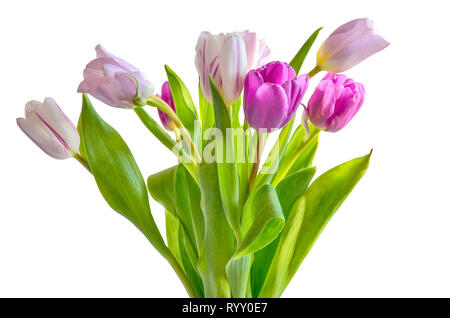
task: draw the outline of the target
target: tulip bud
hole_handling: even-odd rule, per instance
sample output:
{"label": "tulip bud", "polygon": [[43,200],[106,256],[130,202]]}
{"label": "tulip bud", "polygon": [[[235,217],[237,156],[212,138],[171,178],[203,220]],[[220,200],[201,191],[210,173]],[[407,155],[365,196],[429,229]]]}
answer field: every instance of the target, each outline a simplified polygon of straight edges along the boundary
{"label": "tulip bud", "polygon": [[121,108],[132,108],[136,106],[135,101],[145,101],[148,97],[152,95],[154,89],[152,83],[149,82],[141,71],[127,62],[107,52],[101,45],[96,45],[96,50],[97,58],[87,64],[83,74],[85,79],[79,84],[78,92],[89,94],[111,106]]}
{"label": "tulip bud", "polygon": [[25,109],[25,118],[17,118],[17,123],[20,129],[38,146],[46,153],[52,157],[58,159],[65,159],[75,155],[79,151],[80,137],[75,127],[68,117],[63,112],[59,107],[54,100],[50,98],[46,98],[43,103],[36,101],[31,101],[26,104]]}
{"label": "tulip bud", "polygon": [[[167,81],[163,83],[161,91],[161,95],[157,95],[159,97],[163,100],[176,112],[175,104],[173,98],[168,81]],[[174,131],[176,127],[176,126],[170,117],[165,113],[158,109],[158,114],[161,121],[163,125],[166,129],[170,131]]]}
{"label": "tulip bud", "polygon": [[241,94],[243,88],[245,76],[249,70],[260,66],[266,61],[271,51],[265,45],[264,41],[258,39],[255,33],[246,31],[214,35],[208,32],[202,32],[199,37],[196,48],[196,54],[195,63],[200,79],[200,84],[204,97],[212,104],[211,89],[209,83],[209,75],[212,76],[214,83],[221,92],[225,100],[229,104],[235,102]]}
{"label": "tulip bud", "polygon": [[317,67],[321,70],[334,73],[344,72],[379,51],[387,47],[390,43],[385,40],[379,35],[375,34],[373,21],[366,18],[362,18],[351,21],[339,27],[324,41],[319,50],[317,56]]}
{"label": "tulip bud", "polygon": [[338,74],[328,73],[319,84],[310,98],[306,111],[310,120],[315,126],[330,132],[335,132],[345,127],[348,123],[355,115],[363,104],[365,93],[364,86],[360,83],[356,83],[351,79],[342,74]]}
{"label": "tulip bud", "polygon": [[283,127],[292,119],[300,104],[308,85],[308,76],[304,74],[297,76],[293,68],[286,63],[280,62],[272,62],[260,68],[249,72],[245,78],[244,91],[244,109],[245,117],[250,126],[256,129],[266,129],[269,131]]}

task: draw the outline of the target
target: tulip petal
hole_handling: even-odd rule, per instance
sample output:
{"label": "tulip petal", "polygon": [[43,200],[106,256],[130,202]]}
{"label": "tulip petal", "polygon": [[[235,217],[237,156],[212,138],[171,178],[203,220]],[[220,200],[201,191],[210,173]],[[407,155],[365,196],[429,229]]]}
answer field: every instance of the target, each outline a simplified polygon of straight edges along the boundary
{"label": "tulip petal", "polygon": [[222,80],[222,92],[226,101],[231,102],[237,100],[241,94],[244,82],[244,77],[247,71],[247,57],[245,43],[241,37],[236,35],[232,35],[227,37],[222,47],[219,57],[219,61]]}
{"label": "tulip petal", "polygon": [[307,89],[308,85],[308,75],[302,74],[296,78],[283,84],[283,88],[285,89],[287,97],[288,97],[289,108],[286,119],[284,121],[281,126],[286,125],[293,117],[301,103],[301,101]]}
{"label": "tulip petal", "polygon": [[264,83],[264,81],[260,73],[254,70],[248,73],[245,79],[245,83],[244,84],[245,88],[244,93],[244,104],[247,104],[247,101],[252,98],[257,89]]}
{"label": "tulip petal", "polygon": [[247,104],[244,110],[246,119],[253,129],[268,129],[269,131],[275,129],[280,128],[282,123],[285,121],[289,107],[287,97],[285,91],[282,86],[270,83],[265,83],[259,87],[251,99],[247,100]]}
{"label": "tulip petal", "polygon": [[333,56],[330,60],[326,61],[323,65],[324,69],[329,69],[336,68],[336,72],[343,72],[351,68],[365,59],[389,46],[390,43],[383,38],[379,35],[375,34],[366,34],[350,43],[339,52]]}
{"label": "tulip petal", "polygon": [[312,95],[308,103],[308,115],[312,123],[316,126],[320,128],[325,127],[328,119],[333,115],[334,111],[334,107],[336,98],[335,93],[336,95],[335,87],[332,81],[328,81],[322,80]]}
{"label": "tulip petal", "polygon": [[66,147],[74,152],[78,152],[80,143],[80,138],[78,132],[76,128],[71,121],[63,112],[56,102],[51,98],[47,97],[44,102],[36,107],[36,112],[51,128],[61,139],[61,142],[66,145]]}
{"label": "tulip petal", "polygon": [[17,118],[17,124],[22,131],[40,148],[47,154],[52,157],[56,159],[65,159],[71,156],[67,150],[58,140],[58,139],[45,128],[43,126],[39,119],[35,113],[30,113],[27,118]]}

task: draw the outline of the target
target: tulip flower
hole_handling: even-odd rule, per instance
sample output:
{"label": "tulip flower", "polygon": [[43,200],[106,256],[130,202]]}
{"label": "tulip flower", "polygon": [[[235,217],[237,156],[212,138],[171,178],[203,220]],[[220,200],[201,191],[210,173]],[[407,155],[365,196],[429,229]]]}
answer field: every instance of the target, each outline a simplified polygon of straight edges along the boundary
{"label": "tulip flower", "polygon": [[346,126],[359,110],[363,103],[365,94],[364,86],[360,83],[355,82],[351,79],[342,74],[338,74],[328,73],[322,80],[317,87],[309,100],[306,112],[310,120],[315,126],[330,132],[335,132]]}
{"label": "tulip flower", "polygon": [[256,129],[266,129],[269,131],[283,127],[292,119],[300,104],[308,85],[308,76],[304,74],[296,76],[295,70],[286,63],[280,62],[272,62],[260,68],[249,72],[245,78],[244,91],[244,109],[245,117],[250,126]]}
{"label": "tulip flower", "polygon": [[263,65],[270,53],[270,51],[263,41],[258,39],[255,33],[246,31],[214,35],[208,32],[202,32],[197,41],[195,63],[200,79],[200,84],[203,95],[211,104],[212,100],[209,82],[209,75],[211,75],[215,84],[221,92],[226,102],[230,104],[236,101],[241,94],[243,88],[245,76],[249,70]]}
{"label": "tulip flower", "polygon": [[136,106],[135,102],[140,100],[144,101],[152,94],[154,89],[152,83],[149,82],[141,71],[127,62],[107,52],[101,45],[96,45],[96,50],[97,58],[87,64],[83,74],[85,79],[79,84],[78,92],[89,94],[111,106],[121,108],[132,108]]}
{"label": "tulip flower", "polygon": [[343,72],[351,68],[365,59],[387,47],[390,43],[388,42],[379,35],[374,33],[374,25],[372,21],[366,18],[362,18],[351,21],[339,27],[324,41],[319,50],[317,56],[317,64],[316,69],[334,73]]}
{"label": "tulip flower", "polygon": [[46,98],[43,103],[36,101],[29,101],[25,107],[25,118],[17,118],[17,123],[20,129],[38,146],[46,153],[50,156],[57,159],[65,159],[75,155],[79,152],[80,137],[75,127],[68,117],[63,112],[52,98]]}
{"label": "tulip flower", "polygon": [[[159,97],[163,100],[176,112],[175,104],[173,98],[168,81],[167,81],[163,83],[161,91],[161,95],[157,95]],[[174,131],[176,127],[176,126],[172,119],[165,113],[159,109],[158,110],[158,114],[161,121],[163,125],[166,129],[170,131]]]}

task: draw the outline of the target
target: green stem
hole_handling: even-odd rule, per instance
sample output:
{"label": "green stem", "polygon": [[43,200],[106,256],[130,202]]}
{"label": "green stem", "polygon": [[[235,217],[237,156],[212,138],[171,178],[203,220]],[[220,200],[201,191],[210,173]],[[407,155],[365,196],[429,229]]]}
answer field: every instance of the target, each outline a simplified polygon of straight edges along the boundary
{"label": "green stem", "polygon": [[157,108],[168,115],[179,129],[181,134],[186,141],[190,146],[193,153],[196,164],[201,162],[201,158],[195,146],[195,145],[185,127],[171,107],[162,99],[152,94],[147,100],[147,104]]}
{"label": "green stem", "polygon": [[[177,142],[167,133],[165,129],[160,126],[142,107],[135,107],[133,109],[140,119],[141,121],[152,134],[165,146],[171,151],[177,146]],[[199,182],[198,171],[195,164],[188,162],[184,162],[184,160],[180,160],[181,162],[189,172],[197,183]]]}
{"label": "green stem", "polygon": [[254,163],[253,164],[249,179],[249,189],[251,192],[253,185],[253,184],[257,175],[258,169],[260,164],[261,154],[260,155],[261,149],[261,144],[260,146],[261,140],[259,131],[256,131],[257,137],[257,146],[255,155],[256,159]]}
{"label": "green stem", "polygon": [[73,156],[76,160],[82,164],[90,173],[92,173],[90,168],[88,164],[84,158],[78,153],[74,153]]}
{"label": "green stem", "polygon": [[308,74],[309,78],[311,78],[321,71],[321,68],[320,67],[316,65]]}
{"label": "green stem", "polygon": [[303,143],[301,145],[294,155],[289,158],[286,165],[283,166],[283,169],[278,171],[275,176],[274,181],[273,179],[272,184],[275,188],[276,187],[280,181],[284,178],[289,171],[290,169],[297,159],[301,154],[318,136],[321,130],[316,130],[315,132],[310,135],[309,136],[307,140]]}

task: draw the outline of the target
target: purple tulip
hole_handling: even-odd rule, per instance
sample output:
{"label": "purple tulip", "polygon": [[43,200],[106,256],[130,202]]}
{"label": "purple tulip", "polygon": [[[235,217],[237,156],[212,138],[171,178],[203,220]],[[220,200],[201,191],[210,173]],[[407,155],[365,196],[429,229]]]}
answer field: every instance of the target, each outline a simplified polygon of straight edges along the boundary
{"label": "purple tulip", "polygon": [[[176,112],[175,104],[174,101],[170,88],[169,82],[167,81],[163,83],[161,91],[161,95],[157,95],[162,99]],[[161,121],[163,125],[167,130],[171,131],[175,130],[176,126],[170,117],[165,113],[158,109],[158,114]]]}
{"label": "purple tulip", "polygon": [[84,81],[81,82],[78,88],[78,92],[87,93],[109,105],[114,107],[125,108],[132,108],[136,106],[134,102],[136,97],[141,100],[145,100],[152,94],[154,89],[152,83],[149,82],[141,71],[127,62],[107,52],[101,45],[96,45],[96,50],[97,58],[90,62],[86,67],[84,71]]}
{"label": "purple tulip", "polygon": [[296,76],[294,69],[286,63],[280,62],[271,62],[258,69],[250,71],[245,79],[244,90],[244,111],[247,122],[255,129],[266,129],[269,131],[283,127],[291,120],[298,108],[305,92],[308,86],[308,76],[304,74]]}
{"label": "purple tulip", "polygon": [[17,118],[17,123],[20,129],[38,146],[46,153],[50,156],[57,159],[65,159],[75,155],[79,151],[80,137],[75,127],[68,117],[63,112],[59,107],[54,100],[50,98],[46,98],[43,103],[36,101],[29,101],[25,107],[25,118]]}
{"label": "purple tulip", "polygon": [[362,18],[351,21],[339,27],[324,41],[319,50],[317,56],[317,65],[319,69],[329,72],[336,73],[343,72],[351,68],[365,59],[379,51],[387,47],[390,43],[385,40],[379,35],[375,34],[373,21],[366,18]]}
{"label": "purple tulip", "polygon": [[356,83],[351,79],[342,74],[338,74],[328,73],[318,85],[310,99],[306,111],[311,122],[316,126],[327,131],[335,132],[345,127],[348,123],[355,115],[363,104],[365,93],[364,86],[360,83]]}
{"label": "purple tulip", "polygon": [[246,31],[214,35],[208,32],[202,32],[197,41],[195,63],[200,79],[200,84],[203,95],[211,104],[212,100],[209,82],[209,75],[211,75],[215,84],[222,93],[225,100],[228,104],[235,102],[241,94],[243,88],[245,76],[249,70],[261,66],[266,61],[270,53],[263,40],[258,39],[255,33]]}

